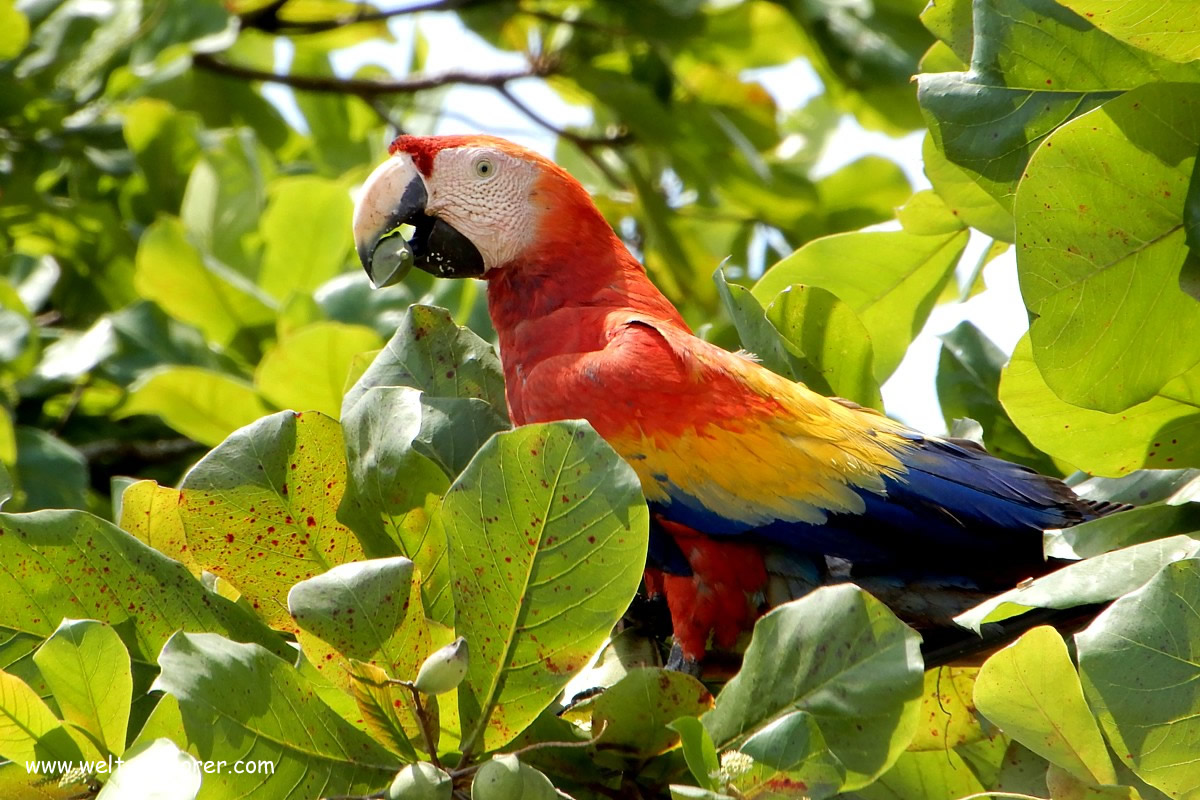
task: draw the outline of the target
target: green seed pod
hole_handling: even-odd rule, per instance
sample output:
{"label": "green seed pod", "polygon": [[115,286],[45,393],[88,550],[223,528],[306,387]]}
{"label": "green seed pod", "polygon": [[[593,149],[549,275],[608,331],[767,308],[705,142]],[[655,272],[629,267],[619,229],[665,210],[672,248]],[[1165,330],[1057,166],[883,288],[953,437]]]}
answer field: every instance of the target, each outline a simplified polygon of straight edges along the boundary
{"label": "green seed pod", "polygon": [[481,765],[473,780],[471,794],[472,800],[523,800],[524,784],[524,765],[520,764],[516,756],[510,755],[497,756]]}
{"label": "green seed pod", "polygon": [[381,288],[399,283],[409,272],[414,263],[414,254],[410,245],[405,239],[398,229],[380,240],[376,246],[371,258],[372,267],[371,272],[372,282],[375,288]]}
{"label": "green seed pod", "polygon": [[537,769],[525,764],[520,764],[520,770],[523,787],[521,800],[557,800],[558,795],[550,779]]}
{"label": "green seed pod", "polygon": [[433,695],[440,694],[456,688],[465,677],[468,669],[468,647],[466,641],[462,636],[453,642],[432,653],[423,663],[414,682],[415,687],[422,692]]}
{"label": "green seed pod", "polygon": [[419,762],[406,766],[398,772],[388,790],[388,800],[451,800],[453,786],[451,777],[447,773],[428,762]]}

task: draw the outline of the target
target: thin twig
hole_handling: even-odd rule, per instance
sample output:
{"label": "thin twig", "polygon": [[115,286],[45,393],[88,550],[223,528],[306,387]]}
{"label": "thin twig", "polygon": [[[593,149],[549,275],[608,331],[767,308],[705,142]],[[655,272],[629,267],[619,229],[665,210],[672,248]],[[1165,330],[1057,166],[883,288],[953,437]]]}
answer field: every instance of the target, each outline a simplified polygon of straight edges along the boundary
{"label": "thin twig", "polygon": [[[583,748],[596,745],[607,729],[607,719],[600,726],[598,731],[588,740],[571,742],[538,742],[530,744],[503,755],[519,756],[529,752],[541,749],[560,748]],[[472,774],[480,768],[481,764],[475,764],[452,770],[450,774],[454,777],[458,777]]]}
{"label": "thin twig", "polygon": [[449,85],[469,85],[499,88],[511,81],[524,78],[543,77],[552,73],[555,65],[547,61],[534,62],[523,69],[492,73],[478,73],[454,70],[438,74],[420,75],[390,80],[357,79],[328,76],[283,74],[230,63],[207,53],[198,53],[193,56],[193,64],[200,69],[242,79],[275,83],[306,91],[325,93],[349,94],[368,100],[383,95],[412,93]]}
{"label": "thin twig", "polygon": [[623,131],[614,135],[594,137],[576,133],[567,129],[559,127],[540,115],[518,98],[505,83],[495,86],[496,91],[500,94],[512,105],[536,124],[560,137],[569,141],[583,149],[599,146],[618,146],[628,143],[632,138],[628,132]]}
{"label": "thin twig", "polygon": [[356,24],[386,21],[394,17],[424,12],[453,11],[489,3],[496,0],[435,0],[390,10],[366,10],[366,5],[360,5],[360,10],[355,13],[324,20],[287,20],[279,18],[279,12],[288,0],[276,0],[263,8],[248,12],[239,17],[242,27],[251,28],[269,33],[289,36],[321,33]]}

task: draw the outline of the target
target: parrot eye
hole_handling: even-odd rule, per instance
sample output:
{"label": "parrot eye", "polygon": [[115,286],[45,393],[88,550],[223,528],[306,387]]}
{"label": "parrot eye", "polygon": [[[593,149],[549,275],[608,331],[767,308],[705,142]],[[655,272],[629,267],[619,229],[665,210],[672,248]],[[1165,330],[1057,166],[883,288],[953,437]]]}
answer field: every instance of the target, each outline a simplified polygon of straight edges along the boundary
{"label": "parrot eye", "polygon": [[485,178],[492,176],[496,169],[491,160],[484,158],[480,158],[474,162],[474,169],[478,177]]}

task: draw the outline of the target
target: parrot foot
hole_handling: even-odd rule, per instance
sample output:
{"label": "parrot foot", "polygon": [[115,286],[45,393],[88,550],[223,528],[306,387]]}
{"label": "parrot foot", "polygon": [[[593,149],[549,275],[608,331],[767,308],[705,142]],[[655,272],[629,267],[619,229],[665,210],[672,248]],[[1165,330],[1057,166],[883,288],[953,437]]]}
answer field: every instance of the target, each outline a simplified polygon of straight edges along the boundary
{"label": "parrot foot", "polygon": [[701,663],[699,660],[685,656],[679,643],[675,642],[672,647],[665,668],[698,678],[702,675]]}

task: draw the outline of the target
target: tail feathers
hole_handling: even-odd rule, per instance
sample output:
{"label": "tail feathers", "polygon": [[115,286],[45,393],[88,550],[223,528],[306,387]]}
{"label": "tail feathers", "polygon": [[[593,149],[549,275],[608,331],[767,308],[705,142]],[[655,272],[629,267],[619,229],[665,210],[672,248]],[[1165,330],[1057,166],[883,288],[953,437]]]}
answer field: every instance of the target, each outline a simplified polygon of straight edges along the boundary
{"label": "tail feathers", "polygon": [[908,439],[918,446],[901,454],[902,461],[909,471],[889,489],[889,499],[902,504],[922,506],[930,511],[954,518],[964,527],[1009,531],[1037,531],[1067,527],[1125,509],[1117,504],[1099,503],[1082,499],[1060,480],[1042,475],[1026,467],[994,457],[976,443],[958,439],[941,439],[913,434]]}

